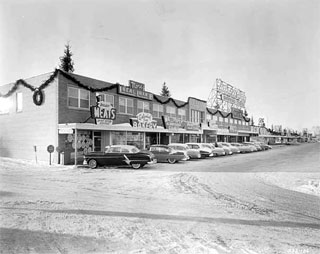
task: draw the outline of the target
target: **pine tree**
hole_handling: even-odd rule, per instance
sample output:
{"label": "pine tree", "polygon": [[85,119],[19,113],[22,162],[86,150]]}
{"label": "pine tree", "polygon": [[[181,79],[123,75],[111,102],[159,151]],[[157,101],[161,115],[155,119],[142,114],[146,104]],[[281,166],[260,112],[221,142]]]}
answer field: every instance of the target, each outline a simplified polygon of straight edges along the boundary
{"label": "pine tree", "polygon": [[64,55],[61,57],[60,56],[60,60],[61,62],[59,68],[67,72],[73,72],[74,70],[74,63],[72,59],[72,55],[73,55],[70,49],[71,48],[69,44],[65,45]]}
{"label": "pine tree", "polygon": [[170,90],[169,92],[168,86],[167,88],[165,81],[162,87],[162,89],[160,95],[163,96],[167,97],[171,97]]}

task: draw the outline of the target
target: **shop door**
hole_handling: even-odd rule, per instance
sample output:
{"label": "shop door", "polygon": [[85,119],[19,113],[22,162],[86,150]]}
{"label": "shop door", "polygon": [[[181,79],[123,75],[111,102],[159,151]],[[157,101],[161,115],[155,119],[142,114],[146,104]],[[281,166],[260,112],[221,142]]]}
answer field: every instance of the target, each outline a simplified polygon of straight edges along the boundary
{"label": "shop door", "polygon": [[101,132],[98,132],[94,131],[93,134],[93,150],[96,151],[102,151],[101,142]]}

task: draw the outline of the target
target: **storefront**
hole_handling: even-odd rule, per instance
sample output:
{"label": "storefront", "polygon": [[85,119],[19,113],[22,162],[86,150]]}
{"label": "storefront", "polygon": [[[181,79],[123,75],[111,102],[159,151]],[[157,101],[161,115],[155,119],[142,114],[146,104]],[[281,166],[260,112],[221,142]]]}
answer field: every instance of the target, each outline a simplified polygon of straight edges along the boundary
{"label": "storefront", "polygon": [[101,125],[86,123],[71,123],[67,124],[59,124],[59,150],[64,153],[64,160],[65,164],[73,163],[75,158],[81,157],[88,152],[95,151],[104,151],[106,146],[119,144],[128,145],[134,145],[141,149],[145,149],[152,144],[164,144],[169,142],[170,132],[161,126],[157,126],[156,128],[134,127],[128,123],[109,125]]}
{"label": "storefront", "polygon": [[202,142],[202,135],[203,133],[200,127],[200,124],[191,122],[189,121],[182,120],[178,118],[166,116],[162,116],[163,125],[166,130],[170,133],[168,143],[179,143],[198,142],[196,143]]}

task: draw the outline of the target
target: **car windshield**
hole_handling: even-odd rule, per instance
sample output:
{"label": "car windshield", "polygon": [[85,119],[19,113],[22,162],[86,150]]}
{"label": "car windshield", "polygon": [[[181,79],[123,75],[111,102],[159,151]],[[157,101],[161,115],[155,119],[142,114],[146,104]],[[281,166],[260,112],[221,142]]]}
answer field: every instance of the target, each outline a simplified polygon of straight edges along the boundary
{"label": "car windshield", "polygon": [[192,144],[188,144],[188,147],[191,149],[199,149],[200,147],[198,145]]}
{"label": "car windshield", "polygon": [[106,151],[106,153],[120,153],[121,149],[121,147],[109,147]]}
{"label": "car windshield", "polygon": [[207,144],[203,144],[202,143],[203,147],[207,148],[211,148],[211,146]]}
{"label": "car windshield", "polygon": [[187,149],[185,147],[181,146],[174,146],[176,147],[171,147],[177,150],[181,150],[185,151]]}

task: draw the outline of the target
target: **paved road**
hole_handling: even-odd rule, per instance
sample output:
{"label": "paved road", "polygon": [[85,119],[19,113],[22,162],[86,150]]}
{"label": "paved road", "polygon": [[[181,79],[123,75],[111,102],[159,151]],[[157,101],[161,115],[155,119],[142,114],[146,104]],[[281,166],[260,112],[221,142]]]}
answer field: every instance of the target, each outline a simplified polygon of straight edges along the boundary
{"label": "paved road", "polygon": [[320,172],[320,143],[306,143],[306,144],[286,146],[276,146],[272,149],[267,151],[244,154],[239,154],[228,156],[217,157],[178,163],[172,166],[165,164],[158,164],[155,168],[148,167],[151,169],[165,171],[180,171],[203,172]]}

